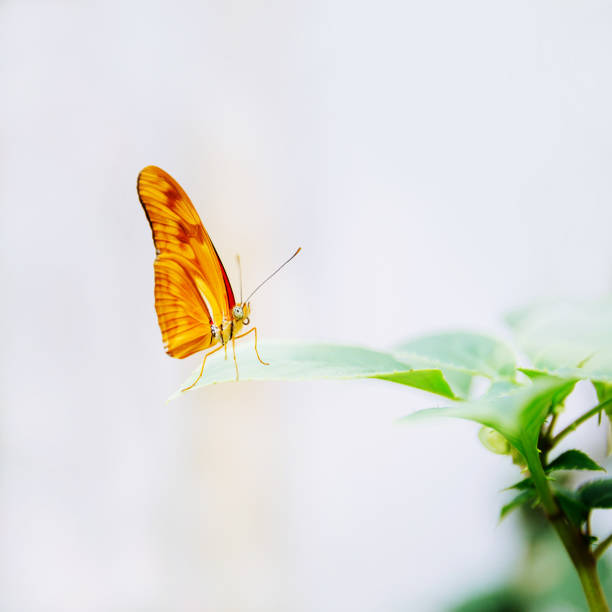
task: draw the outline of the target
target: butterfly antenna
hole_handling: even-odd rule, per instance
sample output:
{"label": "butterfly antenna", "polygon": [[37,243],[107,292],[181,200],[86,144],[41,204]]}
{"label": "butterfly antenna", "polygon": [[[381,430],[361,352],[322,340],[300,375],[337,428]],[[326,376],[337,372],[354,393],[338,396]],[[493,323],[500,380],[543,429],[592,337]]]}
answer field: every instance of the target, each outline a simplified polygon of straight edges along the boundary
{"label": "butterfly antenna", "polygon": [[240,294],[240,302],[238,303],[243,303],[242,299],[243,293],[242,272],[240,255],[238,253],[236,256],[239,270],[239,274]]}
{"label": "butterfly antenna", "polygon": [[282,264],[271,274],[255,288],[249,296],[244,302],[248,302],[253,295],[269,280],[274,276],[286,265],[301,251],[301,247],[299,247],[294,254],[290,257]]}

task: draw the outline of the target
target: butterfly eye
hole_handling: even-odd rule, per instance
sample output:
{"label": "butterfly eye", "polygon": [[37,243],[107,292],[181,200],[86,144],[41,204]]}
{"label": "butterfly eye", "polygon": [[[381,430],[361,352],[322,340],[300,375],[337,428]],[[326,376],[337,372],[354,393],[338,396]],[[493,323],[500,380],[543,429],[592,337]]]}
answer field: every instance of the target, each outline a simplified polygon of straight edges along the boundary
{"label": "butterfly eye", "polygon": [[244,318],[242,322],[244,326],[245,325],[248,325],[250,322],[249,318],[247,317],[245,318]]}

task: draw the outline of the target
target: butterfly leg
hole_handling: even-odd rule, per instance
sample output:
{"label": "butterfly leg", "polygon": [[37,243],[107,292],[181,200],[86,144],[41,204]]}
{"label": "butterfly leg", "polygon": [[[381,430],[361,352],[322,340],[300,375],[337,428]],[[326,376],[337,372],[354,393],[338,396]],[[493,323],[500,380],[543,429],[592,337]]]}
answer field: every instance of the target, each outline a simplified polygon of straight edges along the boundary
{"label": "butterfly leg", "polygon": [[248,331],[243,334],[236,336],[236,339],[245,337],[247,335],[252,332],[254,332],[255,336],[255,351],[258,358],[261,364],[266,365],[271,365],[267,362],[264,362],[260,356],[258,352],[257,345],[257,329],[258,328],[254,327]]}
{"label": "butterfly leg", "polygon": [[202,364],[201,370],[198,376],[194,382],[192,384],[185,388],[181,390],[183,392],[188,390],[194,387],[201,378],[203,374],[203,372],[207,357],[223,348],[223,345],[218,347],[210,352],[204,355],[204,358]]}
{"label": "butterfly leg", "polygon": [[235,339],[232,335],[232,350],[236,373],[236,381],[239,381],[239,373],[238,368],[235,351]]}

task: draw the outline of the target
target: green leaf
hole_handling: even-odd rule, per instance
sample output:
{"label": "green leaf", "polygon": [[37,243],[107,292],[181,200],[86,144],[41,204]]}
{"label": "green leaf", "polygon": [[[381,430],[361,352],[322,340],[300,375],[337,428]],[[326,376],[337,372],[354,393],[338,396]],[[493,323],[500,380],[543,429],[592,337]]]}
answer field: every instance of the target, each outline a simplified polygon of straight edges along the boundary
{"label": "green leaf", "polygon": [[559,399],[567,396],[575,386],[576,380],[565,380],[553,377],[542,377],[529,385],[517,388],[501,395],[493,394],[471,401],[457,403],[451,406],[418,411],[404,418],[407,422],[434,416],[447,416],[472,420],[495,430],[503,436],[524,456],[534,457],[537,452],[537,443],[540,429],[551,408]]}
{"label": "green leaf", "polygon": [[[596,391],[599,403],[612,399],[612,384],[604,382],[598,381],[593,381],[593,385]],[[612,417],[612,403],[609,403],[604,409],[608,417]]]}
{"label": "green leaf", "polygon": [[587,455],[581,451],[574,449],[566,451],[560,455],[547,466],[545,472],[550,472],[560,470],[598,470],[605,471],[603,468]]}
{"label": "green leaf", "polygon": [[490,398],[507,394],[509,392],[521,387],[526,386],[517,382],[505,381],[494,381],[491,385],[487,391],[486,395]]}
{"label": "green leaf", "polygon": [[363,377],[375,378],[413,387],[439,395],[449,398],[456,398],[451,387],[440,370],[430,369],[414,369],[405,371],[365,376]]}
{"label": "green leaf", "polygon": [[551,374],[545,371],[532,368],[519,367],[518,370],[527,376],[532,380],[542,377],[547,377]]}
{"label": "green leaf", "polygon": [[507,319],[514,331],[518,344],[531,360],[534,367],[531,371],[540,371],[567,378],[572,377],[612,383],[612,297],[594,301],[572,301],[543,303],[509,314]]}
{"label": "green leaf", "polygon": [[[597,470],[606,471],[599,465],[584,453],[578,450],[568,450],[555,459],[544,469],[547,474],[555,471],[566,470]],[[533,487],[534,485],[531,478],[526,478],[508,487],[508,489],[525,490]],[[553,478],[548,479],[553,481]]]}
{"label": "green leaf", "polygon": [[492,590],[469,595],[467,599],[456,605],[452,605],[446,612],[525,612],[533,610],[529,606],[529,597],[513,584],[497,588]]}
{"label": "green leaf", "polygon": [[578,493],[564,488],[559,487],[555,489],[554,493],[557,500],[563,511],[572,523],[579,527],[587,520],[589,512],[589,508],[583,501]]}
{"label": "green leaf", "polygon": [[[602,403],[612,398],[612,384],[596,381],[592,381],[596,391],[599,403]],[[608,457],[612,452],[612,402],[605,406],[604,410],[607,416],[607,453]]]}
{"label": "green leaf", "polygon": [[529,503],[535,499],[535,493],[532,489],[523,491],[508,503],[503,506],[500,512],[500,521],[504,519],[510,512],[523,505]]}
{"label": "green leaf", "polygon": [[[319,379],[341,380],[350,379],[377,378],[421,389],[451,399],[458,399],[441,370],[430,367],[424,368],[388,353],[360,347],[326,344],[269,341],[260,345],[259,350],[263,359],[270,362],[269,366],[262,365],[257,359],[251,343],[243,343],[235,348],[241,381],[301,381]],[[203,376],[193,389],[213,384],[236,381],[236,374],[230,346],[227,361],[222,350],[207,359]],[[182,388],[189,386],[201,371],[199,366]],[[181,396],[180,389],[170,399]]]}
{"label": "green leaf", "polygon": [[528,477],[506,488],[506,490],[514,489],[517,490],[525,490],[534,488],[534,484],[532,478]]}
{"label": "green leaf", "polygon": [[612,478],[606,478],[588,482],[580,487],[578,490],[579,497],[583,504],[590,508],[612,508]]}
{"label": "green leaf", "polygon": [[457,396],[467,398],[472,380],[474,376],[483,376],[493,381],[506,380],[515,381],[516,363],[515,355],[509,347],[500,341],[481,334],[462,332],[450,332],[425,336],[401,343],[395,350],[400,359],[408,361],[421,367],[437,368],[441,370]]}

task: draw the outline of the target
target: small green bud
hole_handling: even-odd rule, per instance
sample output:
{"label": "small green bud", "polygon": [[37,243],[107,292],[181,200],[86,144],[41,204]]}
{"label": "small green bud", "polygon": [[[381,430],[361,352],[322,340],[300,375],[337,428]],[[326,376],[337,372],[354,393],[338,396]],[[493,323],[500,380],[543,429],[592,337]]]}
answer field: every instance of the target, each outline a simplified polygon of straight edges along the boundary
{"label": "small green bud", "polygon": [[512,449],[511,445],[505,437],[495,430],[489,427],[483,426],[479,431],[478,436],[482,444],[491,452],[504,455],[510,453]]}

